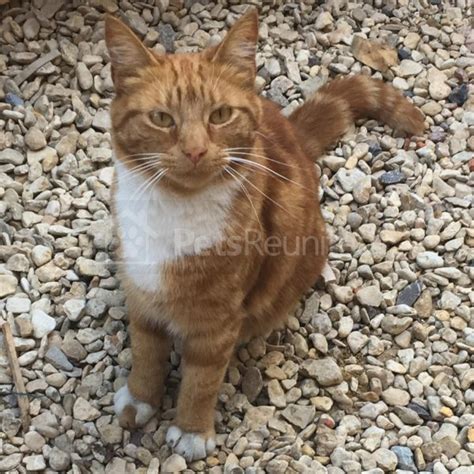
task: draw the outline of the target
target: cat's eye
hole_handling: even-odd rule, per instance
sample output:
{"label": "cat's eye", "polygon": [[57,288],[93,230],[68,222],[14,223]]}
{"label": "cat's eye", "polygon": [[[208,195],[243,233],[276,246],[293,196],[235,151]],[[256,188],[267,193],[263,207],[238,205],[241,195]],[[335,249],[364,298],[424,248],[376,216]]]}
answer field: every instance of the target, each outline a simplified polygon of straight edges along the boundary
{"label": "cat's eye", "polygon": [[232,108],[227,106],[222,106],[211,113],[209,120],[211,124],[217,125],[222,124],[230,120],[230,119],[232,115]]}
{"label": "cat's eye", "polygon": [[168,128],[172,127],[175,123],[173,117],[169,114],[165,112],[159,111],[154,111],[150,113],[150,118],[151,120],[156,126],[164,128]]}

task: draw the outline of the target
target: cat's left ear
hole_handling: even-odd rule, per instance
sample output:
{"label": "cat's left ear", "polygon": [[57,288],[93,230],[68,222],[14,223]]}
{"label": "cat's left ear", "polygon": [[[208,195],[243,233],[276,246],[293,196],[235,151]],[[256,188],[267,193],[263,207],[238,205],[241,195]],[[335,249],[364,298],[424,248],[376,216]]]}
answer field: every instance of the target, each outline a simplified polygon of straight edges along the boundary
{"label": "cat's left ear", "polygon": [[224,64],[232,65],[239,69],[243,74],[245,82],[253,88],[256,74],[256,64],[255,60],[258,35],[258,14],[257,9],[253,8],[241,17],[231,28],[222,42],[218,45],[205,52],[211,60]]}
{"label": "cat's left ear", "polygon": [[105,21],[105,38],[112,65],[112,75],[115,86],[118,92],[123,88],[127,78],[135,76],[139,73],[140,69],[157,63],[156,59],[149,49],[145,47],[138,37],[133,33],[129,27],[113,16],[107,15]]}

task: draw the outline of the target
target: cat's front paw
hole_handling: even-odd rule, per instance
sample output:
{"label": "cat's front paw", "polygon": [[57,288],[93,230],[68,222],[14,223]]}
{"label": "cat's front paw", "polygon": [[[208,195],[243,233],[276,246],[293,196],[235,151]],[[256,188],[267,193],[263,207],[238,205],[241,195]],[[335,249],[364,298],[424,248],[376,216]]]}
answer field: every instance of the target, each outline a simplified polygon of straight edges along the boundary
{"label": "cat's front paw", "polygon": [[114,396],[114,409],[116,414],[119,418],[119,423],[123,428],[130,429],[134,429],[138,427],[144,426],[157,410],[150,405],[135,398],[130,392],[127,383],[117,391]]}
{"label": "cat's front paw", "polygon": [[213,452],[216,446],[214,436],[212,435],[208,436],[198,433],[193,433],[183,432],[178,426],[173,425],[168,428],[166,439],[167,444],[172,448],[174,452],[181,455],[189,462],[205,458]]}

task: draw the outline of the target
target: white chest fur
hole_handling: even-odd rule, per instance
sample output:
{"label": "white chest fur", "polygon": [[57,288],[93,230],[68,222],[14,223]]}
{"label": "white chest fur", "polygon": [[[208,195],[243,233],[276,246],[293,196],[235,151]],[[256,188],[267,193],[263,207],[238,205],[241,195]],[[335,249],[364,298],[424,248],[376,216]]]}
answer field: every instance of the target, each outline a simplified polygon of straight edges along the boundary
{"label": "white chest fur", "polygon": [[133,174],[119,161],[115,166],[117,181],[115,200],[117,225],[122,248],[122,256],[124,269],[136,286],[143,290],[154,291],[160,287],[160,271],[163,265],[186,255],[196,255],[220,242],[223,238],[229,210],[236,188],[225,184],[211,187],[191,197],[178,197],[160,189],[159,186],[148,187],[143,193],[146,178],[138,174]]}

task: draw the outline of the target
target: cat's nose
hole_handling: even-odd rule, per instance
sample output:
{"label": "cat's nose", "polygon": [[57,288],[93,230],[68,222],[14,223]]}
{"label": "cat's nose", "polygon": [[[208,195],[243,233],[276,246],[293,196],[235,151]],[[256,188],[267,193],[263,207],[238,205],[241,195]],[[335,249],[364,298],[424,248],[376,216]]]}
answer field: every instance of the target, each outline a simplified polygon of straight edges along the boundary
{"label": "cat's nose", "polygon": [[196,165],[207,152],[207,148],[201,147],[197,148],[195,148],[187,150],[183,150],[186,157],[195,165]]}

